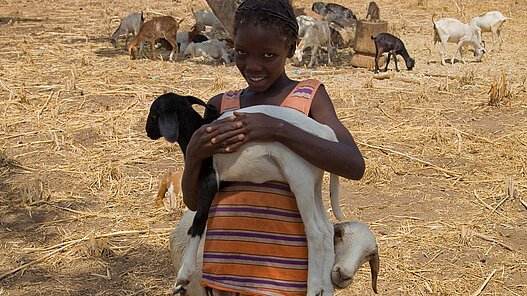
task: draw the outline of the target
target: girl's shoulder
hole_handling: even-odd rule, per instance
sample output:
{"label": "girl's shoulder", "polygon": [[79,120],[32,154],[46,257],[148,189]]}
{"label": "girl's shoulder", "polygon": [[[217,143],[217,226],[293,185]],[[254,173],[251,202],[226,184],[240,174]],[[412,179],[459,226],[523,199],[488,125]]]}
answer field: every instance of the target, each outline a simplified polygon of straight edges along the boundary
{"label": "girl's shoulder", "polygon": [[219,109],[221,105],[221,101],[224,94],[225,93],[221,93],[219,94],[218,94],[209,99],[208,104],[212,105],[217,108]]}
{"label": "girl's shoulder", "polygon": [[236,110],[240,108],[240,98],[239,93],[240,95],[241,90],[234,91],[230,91],[223,93],[221,93],[213,97],[209,100],[209,104],[217,108],[221,114],[228,111]]}

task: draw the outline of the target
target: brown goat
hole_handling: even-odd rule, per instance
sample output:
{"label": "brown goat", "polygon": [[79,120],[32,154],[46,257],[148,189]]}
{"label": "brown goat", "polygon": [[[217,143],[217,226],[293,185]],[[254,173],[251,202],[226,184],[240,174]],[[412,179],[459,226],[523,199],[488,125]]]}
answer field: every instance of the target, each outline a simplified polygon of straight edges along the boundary
{"label": "brown goat", "polygon": [[[172,209],[177,207],[177,198],[181,191],[181,185],[182,171],[176,171],[172,172],[168,172],[160,179],[158,191],[155,202],[156,207],[164,207],[168,210]],[[165,196],[168,191],[168,195],[166,198]]]}
{"label": "brown goat", "polygon": [[379,8],[377,4],[373,1],[371,1],[368,7],[366,19],[372,21],[372,22],[376,22],[380,21],[380,17]]}
{"label": "brown goat", "polygon": [[151,59],[156,60],[157,58],[155,48],[155,41],[159,38],[163,38],[169,42],[172,46],[172,50],[170,54],[169,60],[172,60],[174,53],[178,54],[177,37],[177,33],[181,19],[178,23],[172,16],[164,16],[155,18],[144,23],[139,32],[130,43],[128,50],[134,60],[137,57],[136,52],[137,45],[145,41],[150,42],[151,54]]}

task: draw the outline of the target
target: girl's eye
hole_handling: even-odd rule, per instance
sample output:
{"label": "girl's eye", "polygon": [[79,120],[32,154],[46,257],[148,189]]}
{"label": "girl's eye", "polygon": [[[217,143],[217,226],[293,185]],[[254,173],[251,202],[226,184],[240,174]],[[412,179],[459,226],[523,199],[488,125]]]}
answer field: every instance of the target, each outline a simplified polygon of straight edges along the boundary
{"label": "girl's eye", "polygon": [[238,55],[242,55],[246,53],[245,51],[241,50],[236,50],[236,52]]}
{"label": "girl's eye", "polygon": [[275,56],[274,54],[270,53],[265,53],[264,56],[266,58],[271,58]]}

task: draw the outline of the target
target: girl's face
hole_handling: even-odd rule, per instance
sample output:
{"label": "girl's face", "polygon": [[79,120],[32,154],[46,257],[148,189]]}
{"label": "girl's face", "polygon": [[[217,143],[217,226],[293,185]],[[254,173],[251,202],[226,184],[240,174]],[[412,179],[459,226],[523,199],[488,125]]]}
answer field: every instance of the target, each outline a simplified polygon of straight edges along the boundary
{"label": "girl's face", "polygon": [[247,82],[250,89],[255,92],[263,92],[267,90],[280,78],[285,77],[285,64],[288,57],[290,58],[294,53],[287,42],[273,30],[270,30],[261,25],[248,23],[247,25],[238,25],[237,32],[234,40],[235,58],[236,65],[240,72]]}

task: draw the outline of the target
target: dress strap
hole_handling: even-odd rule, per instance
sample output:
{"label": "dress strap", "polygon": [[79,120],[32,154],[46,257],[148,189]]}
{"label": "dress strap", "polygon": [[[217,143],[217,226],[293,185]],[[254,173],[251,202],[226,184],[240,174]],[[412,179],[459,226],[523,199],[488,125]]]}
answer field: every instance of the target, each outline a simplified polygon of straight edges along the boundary
{"label": "dress strap", "polygon": [[222,114],[227,111],[231,111],[235,110],[240,109],[240,96],[241,90],[237,90],[233,91],[229,91],[224,93],[221,100],[220,114]]}
{"label": "dress strap", "polygon": [[299,82],[298,84],[284,100],[280,106],[292,108],[301,112],[308,116],[313,99],[321,83],[320,81],[314,79],[310,79]]}

